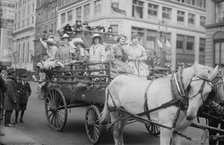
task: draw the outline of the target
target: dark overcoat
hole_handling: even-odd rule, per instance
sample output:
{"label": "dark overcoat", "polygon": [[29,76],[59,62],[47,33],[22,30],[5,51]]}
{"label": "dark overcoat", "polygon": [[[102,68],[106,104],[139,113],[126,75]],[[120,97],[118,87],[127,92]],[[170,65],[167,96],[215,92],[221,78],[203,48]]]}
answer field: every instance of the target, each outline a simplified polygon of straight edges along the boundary
{"label": "dark overcoat", "polygon": [[4,101],[4,109],[7,110],[12,110],[16,108],[16,106],[18,98],[18,93],[17,82],[13,77],[9,76],[8,77],[6,81],[6,88],[7,88]]}
{"label": "dark overcoat", "polygon": [[31,89],[29,83],[26,81],[25,80],[23,84],[23,82],[18,83],[18,103],[21,104],[27,104],[28,98],[31,94]]}
{"label": "dark overcoat", "polygon": [[4,94],[6,90],[6,86],[4,81],[2,77],[0,75],[0,108],[2,109],[4,102]]}

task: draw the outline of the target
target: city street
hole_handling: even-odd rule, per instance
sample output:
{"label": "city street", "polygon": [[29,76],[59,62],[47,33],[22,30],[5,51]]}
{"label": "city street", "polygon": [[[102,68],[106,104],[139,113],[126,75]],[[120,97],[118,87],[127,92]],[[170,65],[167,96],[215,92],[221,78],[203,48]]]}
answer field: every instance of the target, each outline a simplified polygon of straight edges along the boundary
{"label": "city street", "polygon": [[[47,123],[44,110],[44,101],[39,99],[36,94],[36,84],[31,83],[32,91],[33,91],[28,103],[27,111],[24,118],[25,123],[23,124],[19,123],[15,128],[40,143],[46,145],[86,145],[90,143],[85,133],[84,121],[84,117],[86,109],[85,107],[78,108],[74,108],[69,111],[68,120],[63,132],[58,132],[50,128]],[[159,144],[159,138],[153,136],[148,133],[143,124],[135,123],[130,125],[125,128],[124,140],[125,144],[138,145],[144,145],[146,144],[155,145]],[[113,144],[113,140],[112,133],[104,131],[100,143],[101,144]],[[191,128],[188,132],[188,135],[190,135],[196,139],[200,139],[199,135],[201,135],[201,131],[196,129]],[[196,143],[185,142],[185,145],[195,144]],[[14,119],[14,113],[13,116]]]}

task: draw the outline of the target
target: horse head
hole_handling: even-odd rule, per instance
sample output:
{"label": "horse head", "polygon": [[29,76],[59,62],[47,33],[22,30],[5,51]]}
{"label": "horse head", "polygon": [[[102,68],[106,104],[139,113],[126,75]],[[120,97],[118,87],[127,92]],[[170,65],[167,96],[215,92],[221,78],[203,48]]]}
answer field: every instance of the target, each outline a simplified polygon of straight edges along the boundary
{"label": "horse head", "polygon": [[220,70],[219,72],[214,78],[212,81],[213,86],[214,96],[210,96],[213,97],[210,99],[213,99],[217,101],[218,102],[224,102],[224,87],[223,78]]}
{"label": "horse head", "polygon": [[[212,91],[213,87],[212,82],[218,74],[219,73],[218,66],[214,69],[210,67],[199,65],[195,65],[194,68],[194,74],[193,76],[188,83],[189,90],[188,95],[188,103],[187,116],[187,120],[191,120],[195,118],[197,115],[197,113],[201,105],[206,101],[209,94]],[[223,93],[220,91],[219,89],[220,93]],[[189,77],[188,78],[189,80]]]}

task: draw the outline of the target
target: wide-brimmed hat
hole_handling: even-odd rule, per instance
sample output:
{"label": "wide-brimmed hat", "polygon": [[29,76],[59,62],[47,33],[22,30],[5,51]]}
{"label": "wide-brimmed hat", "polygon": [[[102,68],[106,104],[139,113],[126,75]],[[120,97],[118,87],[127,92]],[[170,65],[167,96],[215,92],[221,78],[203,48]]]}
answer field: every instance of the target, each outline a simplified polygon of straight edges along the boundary
{"label": "wide-brimmed hat", "polygon": [[48,38],[46,42],[48,44],[52,45],[56,45],[56,41],[55,43],[54,39],[50,38]]}
{"label": "wide-brimmed hat", "polygon": [[8,70],[7,68],[7,74],[9,75],[11,75],[16,72],[15,71],[13,68],[9,68]]}
{"label": "wide-brimmed hat", "polygon": [[69,35],[65,33],[62,37],[62,39],[67,38],[69,39]]}
{"label": "wide-brimmed hat", "polygon": [[83,38],[74,38],[73,41],[74,45],[78,44],[82,45],[83,48],[87,47],[86,46],[83,40],[81,39]]}
{"label": "wide-brimmed hat", "polygon": [[100,44],[102,40],[102,38],[99,34],[95,33],[92,37],[92,43],[94,43],[94,39],[97,38],[99,38]]}

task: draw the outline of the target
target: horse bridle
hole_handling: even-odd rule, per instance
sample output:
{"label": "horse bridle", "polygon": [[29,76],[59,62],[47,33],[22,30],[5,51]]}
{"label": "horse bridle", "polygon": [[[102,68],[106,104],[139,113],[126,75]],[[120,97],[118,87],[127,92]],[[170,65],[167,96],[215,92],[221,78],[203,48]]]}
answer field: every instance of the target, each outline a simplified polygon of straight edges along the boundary
{"label": "horse bridle", "polygon": [[[200,94],[202,99],[202,103],[204,104],[204,101],[202,93],[203,93],[204,89],[206,83],[212,87],[213,89],[213,86],[212,81],[211,81],[207,78],[199,76],[194,76],[196,77],[193,77],[190,83],[191,85],[191,83],[196,81],[203,80],[203,82],[200,89],[199,90],[196,94],[191,97],[188,98],[189,100],[194,98],[195,97],[199,94]],[[192,80],[195,78],[198,78],[196,80]]]}

